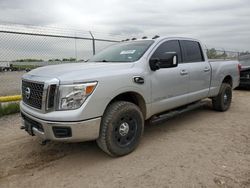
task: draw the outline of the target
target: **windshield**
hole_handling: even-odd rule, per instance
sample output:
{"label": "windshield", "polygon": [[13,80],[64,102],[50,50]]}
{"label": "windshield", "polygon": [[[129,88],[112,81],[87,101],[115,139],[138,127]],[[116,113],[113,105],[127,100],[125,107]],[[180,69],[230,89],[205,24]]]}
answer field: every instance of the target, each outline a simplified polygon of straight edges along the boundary
{"label": "windshield", "polygon": [[143,41],[136,41],[124,42],[114,45],[111,46],[103,50],[96,55],[92,57],[89,61],[92,62],[133,62],[139,60],[146,51],[153,43],[155,41],[151,40],[147,40]]}

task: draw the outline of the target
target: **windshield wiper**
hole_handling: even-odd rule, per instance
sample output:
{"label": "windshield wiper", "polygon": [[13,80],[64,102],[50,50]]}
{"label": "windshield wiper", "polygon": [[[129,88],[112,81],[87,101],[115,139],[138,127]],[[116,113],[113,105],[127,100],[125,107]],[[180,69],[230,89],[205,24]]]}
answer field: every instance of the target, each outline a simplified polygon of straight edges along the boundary
{"label": "windshield wiper", "polygon": [[95,62],[110,62],[104,59],[103,60],[97,61]]}
{"label": "windshield wiper", "polygon": [[[104,59],[102,60],[97,60],[95,61],[95,60],[91,62],[109,62],[111,61],[108,61]],[[90,61],[91,61],[91,60],[90,59]]]}
{"label": "windshield wiper", "polygon": [[93,61],[96,62],[133,62],[131,61],[117,61],[119,60],[113,61],[108,61],[104,59],[99,61]]}

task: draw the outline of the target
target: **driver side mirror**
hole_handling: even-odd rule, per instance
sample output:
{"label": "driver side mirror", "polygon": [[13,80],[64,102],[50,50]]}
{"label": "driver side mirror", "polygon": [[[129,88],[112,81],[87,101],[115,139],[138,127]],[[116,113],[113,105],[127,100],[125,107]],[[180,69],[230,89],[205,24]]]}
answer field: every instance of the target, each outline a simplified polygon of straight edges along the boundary
{"label": "driver side mirror", "polygon": [[163,54],[161,58],[151,58],[149,61],[150,66],[151,70],[155,71],[162,68],[168,68],[177,67],[178,65],[178,57],[176,52],[167,52]]}

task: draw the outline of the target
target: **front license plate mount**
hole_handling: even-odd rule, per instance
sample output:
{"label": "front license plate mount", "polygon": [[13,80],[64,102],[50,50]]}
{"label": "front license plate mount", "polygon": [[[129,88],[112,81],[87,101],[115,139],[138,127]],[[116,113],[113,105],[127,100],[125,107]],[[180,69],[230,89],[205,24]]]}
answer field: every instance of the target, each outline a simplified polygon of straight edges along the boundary
{"label": "front license plate mount", "polygon": [[35,136],[34,135],[32,128],[32,124],[26,120],[25,120],[24,124],[25,128],[25,131],[29,132],[27,133],[30,134],[31,136]]}

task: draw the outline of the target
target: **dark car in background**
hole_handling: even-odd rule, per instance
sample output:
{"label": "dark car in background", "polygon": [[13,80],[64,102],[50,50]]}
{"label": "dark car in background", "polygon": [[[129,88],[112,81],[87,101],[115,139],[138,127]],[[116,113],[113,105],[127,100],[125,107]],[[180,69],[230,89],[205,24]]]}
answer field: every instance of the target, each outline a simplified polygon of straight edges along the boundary
{"label": "dark car in background", "polygon": [[248,54],[246,55],[240,56],[239,59],[241,65],[240,80],[240,87],[243,88],[250,88],[250,54]]}

